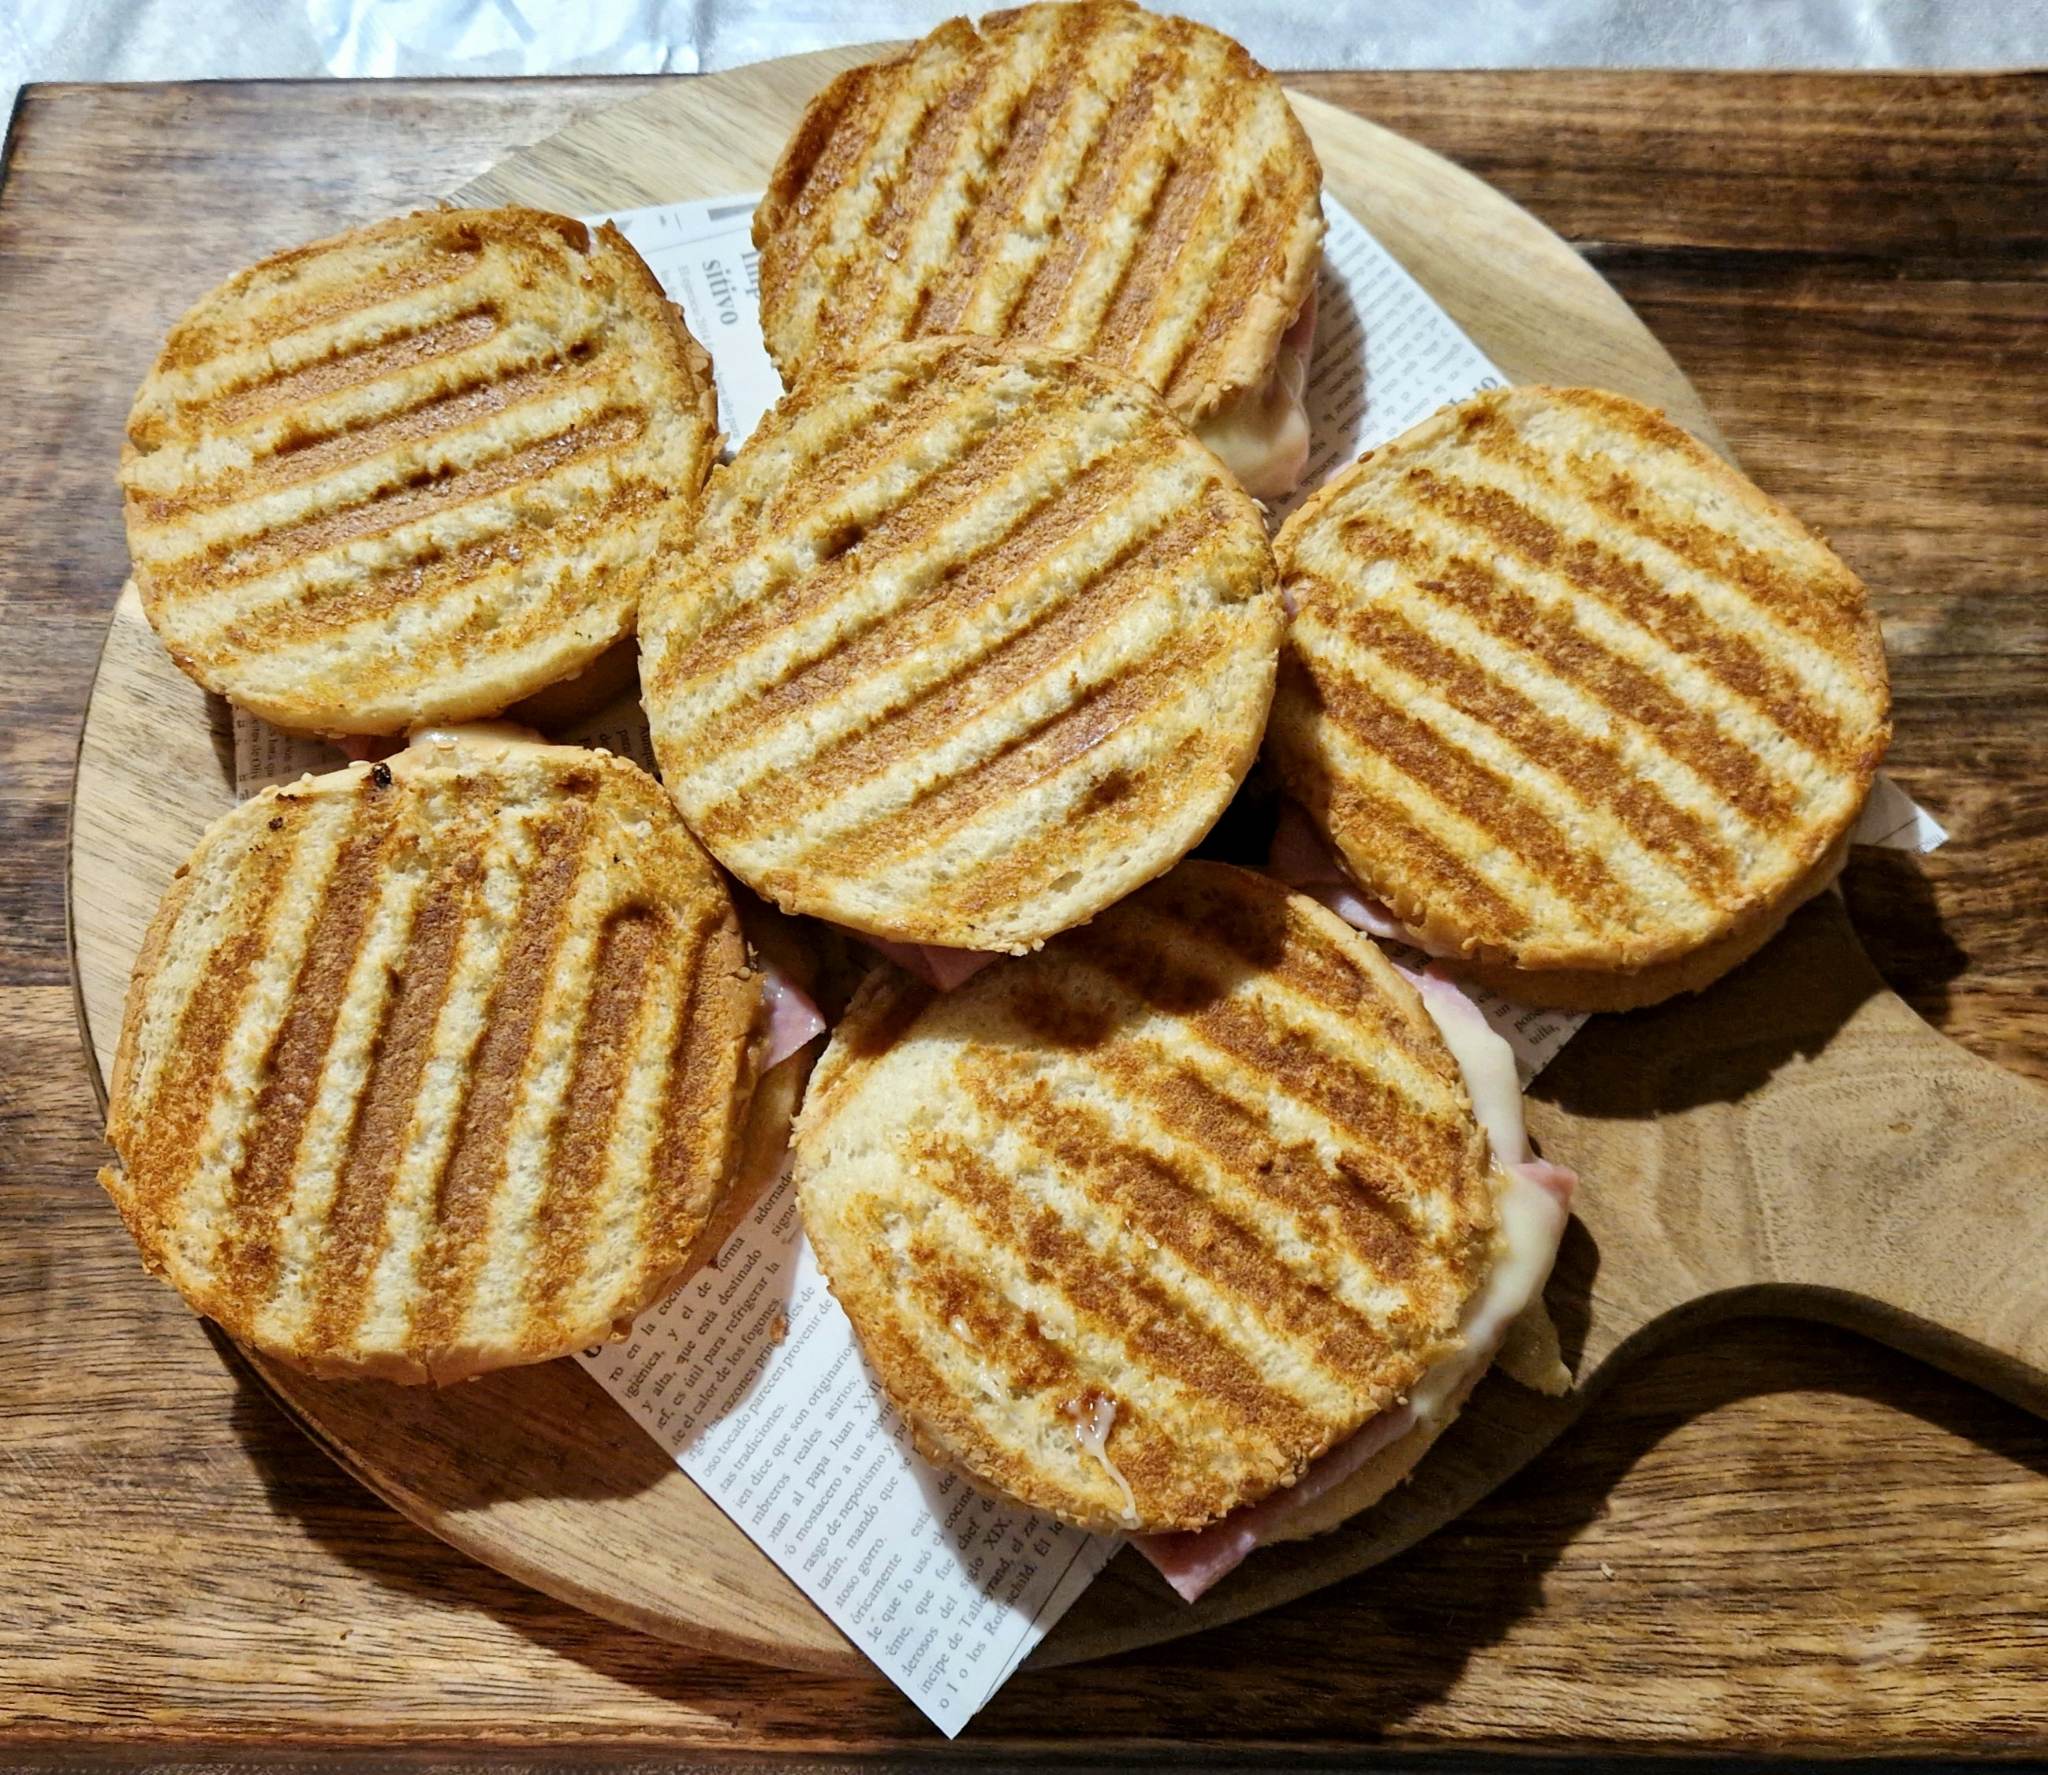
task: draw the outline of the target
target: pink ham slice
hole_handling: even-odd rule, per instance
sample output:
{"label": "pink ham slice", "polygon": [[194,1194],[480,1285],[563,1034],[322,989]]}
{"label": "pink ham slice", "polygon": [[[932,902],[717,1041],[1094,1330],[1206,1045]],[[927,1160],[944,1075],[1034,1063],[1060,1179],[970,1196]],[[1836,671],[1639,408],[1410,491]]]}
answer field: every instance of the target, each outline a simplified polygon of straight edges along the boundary
{"label": "pink ham slice", "polygon": [[1348,876],[1304,809],[1293,799],[1283,799],[1265,871],[1284,884],[1317,899],[1346,922],[1372,936],[1390,941],[1413,942],[1412,936],[1383,903],[1362,893]]}
{"label": "pink ham slice", "polygon": [[758,961],[769,1018],[766,1047],[760,1069],[766,1073],[826,1030],[826,1020],[808,993],[770,959],[761,956]]}
{"label": "pink ham slice", "polygon": [[996,953],[899,942],[861,934],[860,940],[914,976],[942,992],[952,990],[1001,957]]}
{"label": "pink ham slice", "polygon": [[1314,1463],[1294,1486],[1236,1511],[1210,1527],[1192,1532],[1135,1536],[1134,1545],[1186,1602],[1195,1602],[1262,1545],[1279,1537],[1288,1522],[1413,1428],[1416,1414],[1405,1404],[1384,1413]]}

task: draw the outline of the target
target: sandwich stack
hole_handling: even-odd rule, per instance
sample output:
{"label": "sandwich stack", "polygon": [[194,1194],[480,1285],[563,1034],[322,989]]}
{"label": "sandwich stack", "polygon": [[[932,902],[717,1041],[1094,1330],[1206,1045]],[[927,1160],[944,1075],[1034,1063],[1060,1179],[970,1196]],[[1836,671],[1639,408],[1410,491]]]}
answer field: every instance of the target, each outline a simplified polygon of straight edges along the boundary
{"label": "sandwich stack", "polygon": [[[138,402],[125,472],[138,579],[174,658],[243,708],[305,731],[383,735],[502,711],[585,670],[636,623],[660,791],[621,759],[472,732],[251,802],[204,842],[137,971],[107,1178],[149,1261],[240,1338],[318,1371],[441,1380],[620,1334],[592,1367],[939,1719],[957,1728],[1079,1589],[1123,1530],[1191,1597],[1264,1541],[1331,1529],[1410,1472],[1495,1356],[1536,1385],[1564,1380],[1540,1305],[1571,1178],[1528,1150],[1513,1057],[1444,977],[1404,977],[1370,940],[1268,876],[1186,858],[1240,788],[1263,734],[1343,904],[1479,982],[1558,1004],[1648,1002],[1733,966],[1836,866],[1884,743],[1883,658],[1855,579],[1798,523],[1656,416],[1590,390],[1486,395],[1363,460],[1268,542],[1250,494],[1284,495],[1309,457],[1304,375],[1324,223],[1313,153],[1273,79],[1215,32],[1092,0],[953,24],[818,96],[757,212],[763,335],[791,390],[701,495],[713,434],[708,366],[623,233],[521,211],[412,218],[258,266],[187,319]],[[911,1467],[965,1596],[1027,1618],[968,1658],[893,1629],[895,1605],[782,1454],[820,1399],[831,1422],[893,1424],[942,1474]],[[863,938],[925,976],[878,964],[840,1022],[797,1124],[794,1182],[751,1202],[800,1094],[772,989],[708,853],[844,956]],[[1664,644],[1666,686],[1736,659],[1720,747],[1642,732],[1586,659],[1601,619]],[[432,1090],[397,1088],[389,1007],[431,997],[437,969],[401,908],[461,904],[427,932],[496,956],[414,1042]],[[1587,772],[1540,786],[1549,827],[1476,790],[1544,719]],[[744,1341],[701,1392],[644,1383],[692,1343]],[[1444,638],[1524,599],[1489,679]],[[1805,763],[1772,804],[1714,791],[1789,745]],[[1453,399],[1492,369],[1394,268],[1390,283],[1468,372]],[[1689,648],[1707,619],[1748,599],[1770,637]],[[595,796],[608,840],[557,855],[545,834]],[[884,1432],[853,1444],[864,1497],[895,1489]],[[338,1314],[319,1276],[368,1269],[375,1312]],[[1008,1495],[983,1554],[959,1474]],[[1446,528],[1502,497],[1482,566]],[[1650,885],[1628,901],[1600,851],[1619,837]],[[1543,948],[1534,913],[1560,910],[1587,944]],[[182,1118],[151,1114],[172,1071],[194,1083]],[[1646,564],[1649,506],[1687,539]],[[1508,902],[1480,864],[1548,882]],[[1630,600],[1603,550],[1629,522]],[[1368,401],[1398,411],[1399,378],[1373,373]],[[465,843],[464,793],[497,838]],[[383,1164],[399,1126],[416,1176]],[[377,897],[340,893],[344,862]]]}

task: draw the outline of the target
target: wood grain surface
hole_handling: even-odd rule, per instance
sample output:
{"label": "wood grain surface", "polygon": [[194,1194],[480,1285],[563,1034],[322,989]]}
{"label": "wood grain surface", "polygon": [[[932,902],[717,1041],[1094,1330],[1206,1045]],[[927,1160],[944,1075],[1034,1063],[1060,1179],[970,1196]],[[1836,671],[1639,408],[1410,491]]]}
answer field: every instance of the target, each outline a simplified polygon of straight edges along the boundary
{"label": "wood grain surface", "polygon": [[[164,323],[220,272],[268,247],[450,187],[611,87],[221,88],[29,93],[0,199],[0,399],[11,441],[0,467],[1,621],[17,660],[0,733],[6,900],[0,902],[0,1409],[8,1423],[0,1479],[0,1743],[263,1748],[479,1746],[539,1756],[580,1746],[706,1756],[757,1748],[859,1751],[931,1742],[879,1680],[807,1680],[696,1658],[588,1620],[465,1563],[364,1497],[291,1432],[164,1293],[144,1281],[88,1179],[99,1151],[63,981],[60,812],[86,676],[122,562],[108,462],[129,390]],[[1858,860],[1850,908],[1894,984],[1977,1051],[2048,1076],[2038,916],[2047,843],[2040,454],[2044,154],[2037,80],[1390,76],[1305,83],[1464,158],[1587,248],[1674,349],[1747,465],[1828,531],[1878,591],[1896,667],[1901,775],[1959,834],[1950,850],[1925,861]],[[992,1750],[1486,1745],[2022,1749],[2043,1741],[2040,1561],[2048,1436],[1992,1399],[1831,1332],[1763,1326],[1676,1353],[1625,1381],[1569,1439],[1479,1513],[1382,1572],[1264,1621],[1149,1654],[1012,1684],[973,1731]]]}

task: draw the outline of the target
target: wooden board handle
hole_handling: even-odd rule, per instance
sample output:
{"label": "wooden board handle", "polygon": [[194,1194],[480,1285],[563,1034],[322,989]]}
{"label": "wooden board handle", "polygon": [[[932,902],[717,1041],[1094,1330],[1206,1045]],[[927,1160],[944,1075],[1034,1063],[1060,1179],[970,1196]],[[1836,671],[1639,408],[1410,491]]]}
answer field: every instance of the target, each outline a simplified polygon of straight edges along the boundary
{"label": "wooden board handle", "polygon": [[[1839,896],[1829,893],[1801,912],[1759,958],[1700,998],[1593,1023],[1534,1088],[1539,1099],[1599,1123],[1571,1127],[1569,1157],[1587,1179],[1579,1210],[1595,1245],[1629,1250],[1639,1273],[1604,1278],[1596,1260],[1581,1264],[1585,1326],[1581,1380],[1671,1316],[1781,1310],[1845,1324],[1977,1381],[2044,1416],[2048,1405],[2048,1092],[1977,1057],[1935,1032],[1885,987],[1855,938]],[[1548,1119],[1541,1102],[1533,1119],[1541,1139]]]}

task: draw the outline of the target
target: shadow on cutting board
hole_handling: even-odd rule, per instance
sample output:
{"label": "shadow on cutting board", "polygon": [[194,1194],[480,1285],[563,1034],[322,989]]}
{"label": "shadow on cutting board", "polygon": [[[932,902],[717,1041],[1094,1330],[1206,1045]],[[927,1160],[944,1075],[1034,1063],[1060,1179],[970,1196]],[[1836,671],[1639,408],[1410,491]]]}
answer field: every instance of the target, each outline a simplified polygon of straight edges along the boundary
{"label": "shadow on cutting board", "polygon": [[[633,1496],[659,1483],[674,1470],[662,1448],[569,1359],[491,1373],[447,1388],[398,1386],[377,1382],[318,1382],[270,1369],[270,1387],[255,1375],[250,1358],[208,1322],[205,1330],[268,1410],[284,1409],[330,1455],[336,1438],[355,1448],[377,1450],[380,1467],[406,1476],[413,1488],[443,1513],[459,1513],[518,1498],[606,1499]],[[291,1393],[318,1388],[321,1429],[316,1431],[288,1404]],[[504,1434],[507,1423],[520,1426],[517,1437]]]}
{"label": "shadow on cutting board", "polygon": [[[1636,1464],[1695,1419],[1755,1397],[1811,1391],[1840,1393],[1900,1411],[2048,1478],[2048,1427],[1930,1369],[1834,1328],[1762,1320],[1732,1324],[1642,1359],[1582,1425],[1466,1517],[1394,1560],[1273,1615],[1219,1627],[1194,1639],[1065,1670],[1020,1673],[968,1733],[986,1743],[1047,1736],[1051,1723],[1085,1714],[1105,1734],[1125,1696],[1134,1738],[1355,1735],[1364,1721],[1389,1731],[1455,1689],[1467,1664],[1541,1607],[1546,1582]],[[240,1380],[231,1420],[274,1509],[343,1565],[383,1589],[489,1615],[545,1649],[662,1700],[696,1701],[753,1673],[751,1667],[677,1648],[598,1620],[484,1570],[392,1514],[389,1537],[365,1534],[365,1507],[379,1511],[344,1474],[309,1469],[281,1439],[277,1404],[224,1337],[215,1340]],[[1304,1666],[1292,1680],[1243,1685],[1232,1674],[1342,1641],[1346,1670],[1372,1669],[1371,1686],[1334,1685]],[[820,1686],[826,1679],[780,1673],[773,1680]],[[903,1701],[904,1732],[922,1732]]]}
{"label": "shadow on cutting board", "polygon": [[[1843,1330],[1762,1318],[1722,1324],[1646,1356],[1594,1406],[1589,1418],[1468,1515],[1384,1564],[1274,1613],[1219,1626],[1198,1637],[1081,1666],[1019,1673],[971,1731],[1041,1733],[1048,1719],[1086,1715],[1098,1730],[1172,1738],[1216,1734],[1223,1719],[1236,1737],[1361,1740],[1361,1733],[1393,1732],[1455,1691],[1469,1666],[1541,1609],[1563,1566],[1567,1586],[1582,1586],[1600,1552],[1622,1563],[1611,1532],[1572,1556],[1634,1469],[1699,1418],[1779,1395],[1834,1394],[1905,1414],[2048,1479],[2048,1426],[1928,1367]],[[1629,1621],[1715,1606],[1704,1585],[1737,1569],[1748,1536],[1757,1558],[1802,1560],[1819,1529],[1850,1519],[1864,1493],[1930,1482],[1899,1446],[1812,1442],[1800,1469],[1762,1427],[1734,1444],[1739,1459],[1713,1493],[1672,1497],[1669,1471],[1633,1491],[1626,1515],[1643,1526],[1642,1565],[1618,1573],[1617,1606]],[[1812,1637],[1855,1615],[1855,1598],[1830,1596],[1826,1560],[1786,1594],[1777,1620],[1793,1659],[1816,1656]],[[1562,1615],[1569,1637],[1555,1648],[1532,1642],[1498,1662],[1483,1686],[1496,1705],[1516,1668],[1576,1681],[1572,1660],[1589,1630],[1583,1602]],[[1691,1552],[1679,1550],[1695,1514],[1716,1525]],[[1656,1648],[1666,1673],[1690,1654],[1678,1642]],[[1618,1627],[1605,1661],[1626,1660],[1628,1627]],[[1774,1619],[1746,1616],[1761,1649]],[[1612,1706],[1588,1706],[1586,1721],[1613,1717]],[[1819,1475],[1838,1470],[1854,1477],[1838,1488]],[[1926,1494],[1930,1525],[1942,1514],[1933,1493]]]}
{"label": "shadow on cutting board", "polygon": [[1970,967],[1970,958],[1947,929],[1923,857],[1909,852],[1867,848],[1855,850],[1840,883],[1853,926],[1877,972],[1924,1018],[1938,1025],[1945,1019],[1950,1003],[1949,985]]}
{"label": "shadow on cutting board", "polygon": [[1700,994],[1686,994],[1641,1011],[1597,1014],[1530,1088],[1529,1098],[1577,1117],[1638,1122],[1711,1104],[1738,1105],[1759,1091],[1790,1062],[1816,1058],[1863,1004],[1887,988],[1860,946],[1840,895],[1830,889],[1806,904],[1758,954]]}

